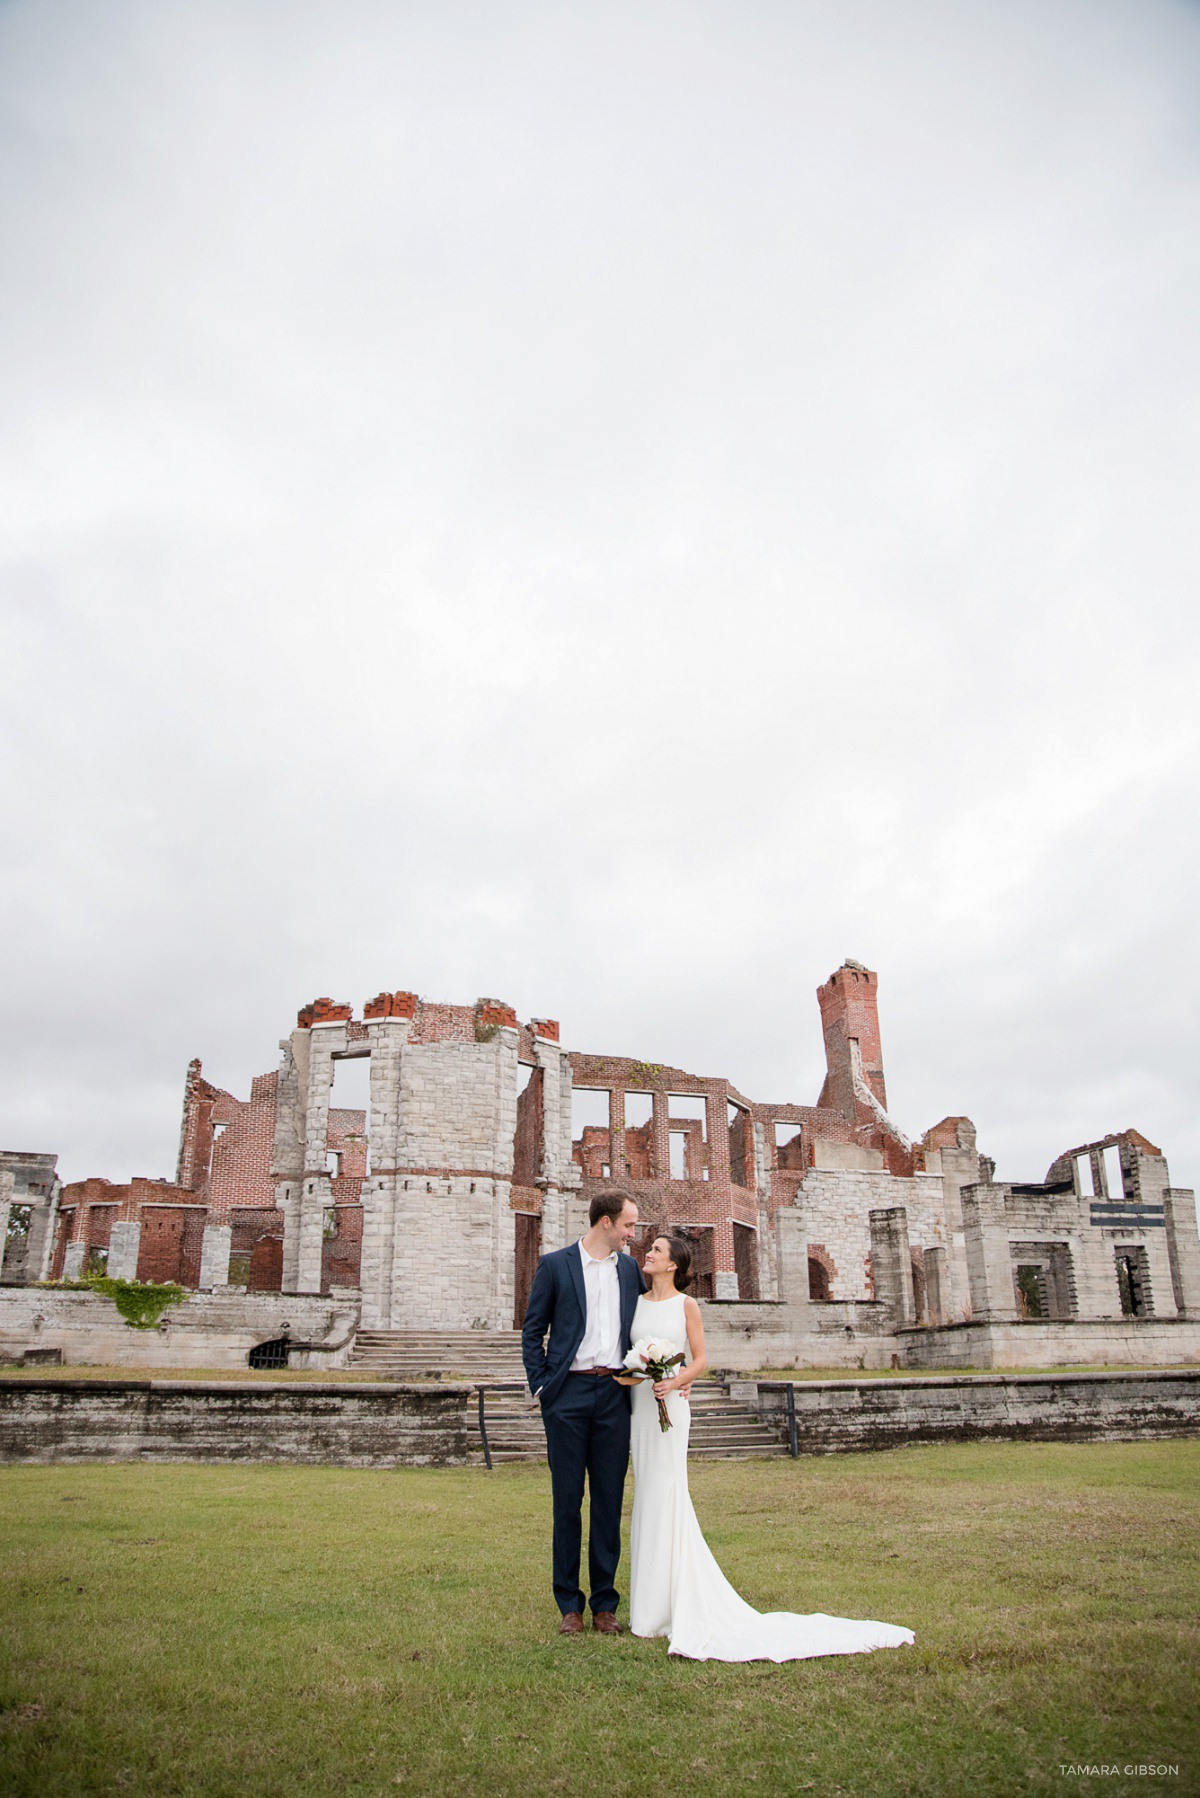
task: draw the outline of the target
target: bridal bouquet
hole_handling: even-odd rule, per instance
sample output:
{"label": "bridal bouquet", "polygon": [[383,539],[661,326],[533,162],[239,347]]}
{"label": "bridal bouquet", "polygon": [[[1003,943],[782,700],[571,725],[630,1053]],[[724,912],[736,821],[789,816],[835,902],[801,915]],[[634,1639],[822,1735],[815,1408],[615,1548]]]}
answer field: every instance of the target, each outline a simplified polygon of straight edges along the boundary
{"label": "bridal bouquet", "polygon": [[[669,1377],[671,1370],[686,1359],[683,1351],[673,1351],[671,1343],[652,1339],[643,1339],[633,1345],[623,1362],[628,1374],[621,1378],[621,1383],[630,1385],[649,1380],[656,1383]],[[664,1432],[672,1427],[664,1399],[660,1397],[656,1401],[658,1409],[660,1428]]]}

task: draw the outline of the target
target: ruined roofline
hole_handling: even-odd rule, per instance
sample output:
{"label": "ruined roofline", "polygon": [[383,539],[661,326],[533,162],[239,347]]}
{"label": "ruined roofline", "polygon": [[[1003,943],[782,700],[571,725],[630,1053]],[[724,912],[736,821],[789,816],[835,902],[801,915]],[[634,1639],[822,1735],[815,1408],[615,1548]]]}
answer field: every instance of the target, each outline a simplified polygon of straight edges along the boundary
{"label": "ruined roofline", "polygon": [[573,1083],[581,1087],[591,1087],[594,1079],[597,1088],[602,1089],[616,1084],[629,1091],[674,1093],[684,1096],[694,1096],[713,1086],[724,1088],[732,1101],[753,1112],[755,1104],[722,1076],[702,1076],[689,1073],[679,1068],[636,1058],[580,1051],[565,1051],[572,1068]]}
{"label": "ruined roofline", "polygon": [[1099,1139],[1083,1143],[1061,1152],[1051,1164],[1051,1169],[1057,1167],[1059,1163],[1068,1161],[1086,1153],[1124,1144],[1133,1148],[1143,1155],[1162,1159],[1163,1151],[1133,1127],[1129,1127],[1121,1131],[1111,1133]]}
{"label": "ruined roofline", "polygon": [[472,1006],[459,1006],[428,1000],[406,989],[393,992],[383,991],[363,1003],[361,1020],[355,1018],[353,1004],[321,996],[298,1010],[296,1028],[301,1031],[328,1026],[347,1026],[352,1035],[364,1034],[368,1024],[387,1020],[407,1022],[415,1026],[414,1040],[418,1042],[424,1017],[454,1020],[459,1027],[460,1040],[486,1041],[502,1027],[519,1030],[524,1047],[536,1040],[559,1043],[561,1027],[556,1019],[535,1017],[522,1024],[514,1008],[505,1001],[487,996],[478,998]]}

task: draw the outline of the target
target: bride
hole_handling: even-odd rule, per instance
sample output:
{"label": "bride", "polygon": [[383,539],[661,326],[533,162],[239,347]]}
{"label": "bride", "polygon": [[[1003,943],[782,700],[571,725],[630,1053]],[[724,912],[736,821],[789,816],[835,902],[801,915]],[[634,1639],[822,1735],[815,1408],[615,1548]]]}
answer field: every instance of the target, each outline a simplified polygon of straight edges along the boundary
{"label": "bride", "polygon": [[[727,1661],[786,1660],[860,1652],[914,1642],[912,1630],[881,1622],[848,1620],[820,1614],[759,1613],[741,1599],[723,1575],[701,1533],[688,1490],[687,1452],[690,1421],[689,1386],[706,1368],[703,1325],[698,1303],[681,1289],[688,1283],[691,1251],[683,1237],[657,1235],[642,1264],[651,1289],[639,1298],[633,1322],[633,1341],[666,1342],[689,1357],[670,1378],[653,1385],[647,1379],[633,1386],[632,1459],[635,1483],[631,1538],[630,1629],[638,1637],[669,1636],[669,1653],[690,1659]],[[672,1428],[661,1430],[656,1398],[664,1397]]]}

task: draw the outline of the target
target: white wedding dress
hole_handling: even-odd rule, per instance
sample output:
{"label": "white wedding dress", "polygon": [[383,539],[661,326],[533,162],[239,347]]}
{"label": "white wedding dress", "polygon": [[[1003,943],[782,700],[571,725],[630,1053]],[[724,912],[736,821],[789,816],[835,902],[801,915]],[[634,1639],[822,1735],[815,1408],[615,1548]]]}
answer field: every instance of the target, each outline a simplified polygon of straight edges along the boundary
{"label": "white wedding dress", "polygon": [[[760,1660],[784,1661],[912,1644],[913,1631],[887,1623],[849,1620],[820,1614],[759,1613],[746,1603],[725,1579],[700,1530],[689,1493],[686,1467],[691,1405],[678,1391],[665,1400],[673,1428],[662,1431],[650,1380],[632,1387],[632,1461],[635,1483],[631,1538],[630,1629],[638,1637],[668,1636],[670,1653],[691,1659],[736,1662]],[[654,1338],[688,1352],[683,1293],[659,1302],[640,1297],[633,1322],[632,1341]]]}

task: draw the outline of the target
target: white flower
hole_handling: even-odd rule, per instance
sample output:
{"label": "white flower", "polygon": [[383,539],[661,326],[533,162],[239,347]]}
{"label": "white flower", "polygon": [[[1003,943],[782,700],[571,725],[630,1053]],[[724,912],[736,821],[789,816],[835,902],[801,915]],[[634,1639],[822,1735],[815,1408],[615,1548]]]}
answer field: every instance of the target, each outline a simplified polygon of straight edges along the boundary
{"label": "white flower", "polygon": [[653,1345],[650,1339],[643,1339],[632,1346],[625,1358],[624,1365],[631,1370],[638,1370],[644,1367],[648,1360],[652,1358],[651,1351]]}

